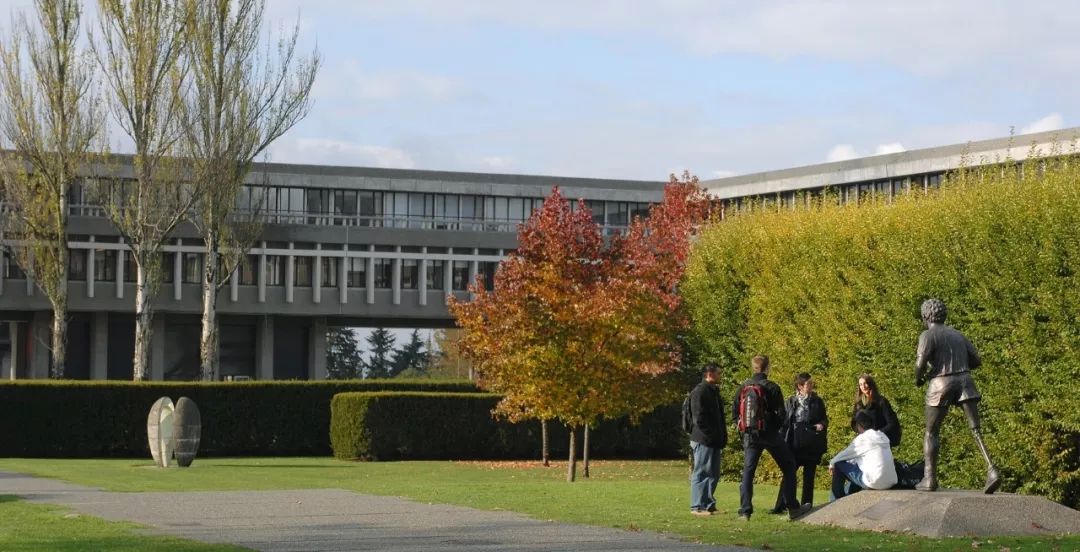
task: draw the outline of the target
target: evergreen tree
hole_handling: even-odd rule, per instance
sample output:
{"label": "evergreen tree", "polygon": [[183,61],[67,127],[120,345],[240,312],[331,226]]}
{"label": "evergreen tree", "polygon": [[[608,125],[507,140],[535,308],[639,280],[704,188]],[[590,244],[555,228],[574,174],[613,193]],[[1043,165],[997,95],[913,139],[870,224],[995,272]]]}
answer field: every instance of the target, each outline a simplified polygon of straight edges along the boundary
{"label": "evergreen tree", "polygon": [[395,339],[394,335],[385,328],[380,327],[373,330],[366,339],[369,346],[370,357],[366,364],[366,378],[385,378],[392,377],[392,363],[390,357],[392,351],[394,351]]}
{"label": "evergreen tree", "polygon": [[424,349],[424,344],[420,337],[418,329],[414,329],[410,337],[410,341],[394,351],[392,360],[390,377],[395,377],[407,371],[414,376],[422,376],[426,374],[429,363],[430,352]]}
{"label": "evergreen tree", "polygon": [[364,364],[356,336],[350,328],[340,327],[329,327],[327,333],[327,369],[328,379],[347,379],[363,377]]}

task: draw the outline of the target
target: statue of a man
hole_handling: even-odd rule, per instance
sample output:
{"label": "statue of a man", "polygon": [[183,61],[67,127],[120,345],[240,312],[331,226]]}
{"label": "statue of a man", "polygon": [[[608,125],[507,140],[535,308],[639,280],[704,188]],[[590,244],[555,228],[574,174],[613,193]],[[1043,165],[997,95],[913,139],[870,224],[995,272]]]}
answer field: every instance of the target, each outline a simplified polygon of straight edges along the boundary
{"label": "statue of a man", "polygon": [[1001,482],[999,473],[994,466],[981,436],[978,406],[981,396],[976,388],[970,372],[981,365],[981,360],[974,346],[962,333],[944,324],[947,314],[946,304],[937,299],[928,299],[921,305],[921,316],[928,329],[919,336],[915,372],[916,385],[921,386],[928,381],[925,410],[926,428],[924,443],[924,457],[925,465],[924,478],[915,488],[922,491],[934,491],[938,488],[937,475],[937,465],[940,443],[939,432],[950,405],[957,404],[963,409],[976,442],[988,468],[984,493],[991,494],[997,490]]}

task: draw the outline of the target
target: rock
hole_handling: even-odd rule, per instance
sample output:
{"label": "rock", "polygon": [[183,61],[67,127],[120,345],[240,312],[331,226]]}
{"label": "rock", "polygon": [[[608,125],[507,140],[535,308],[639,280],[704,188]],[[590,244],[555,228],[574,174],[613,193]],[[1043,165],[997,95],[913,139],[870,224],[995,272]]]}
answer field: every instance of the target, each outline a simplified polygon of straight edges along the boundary
{"label": "rock", "polygon": [[168,467],[173,456],[174,406],[170,398],[166,397],[161,397],[153,404],[148,416],[147,425],[147,434],[149,446],[153,460],[160,467]]}
{"label": "rock", "polygon": [[180,397],[176,404],[174,416],[174,424],[175,456],[177,463],[180,467],[189,467],[193,461],[199,448],[201,433],[201,416],[197,405],[190,399],[186,397]]}

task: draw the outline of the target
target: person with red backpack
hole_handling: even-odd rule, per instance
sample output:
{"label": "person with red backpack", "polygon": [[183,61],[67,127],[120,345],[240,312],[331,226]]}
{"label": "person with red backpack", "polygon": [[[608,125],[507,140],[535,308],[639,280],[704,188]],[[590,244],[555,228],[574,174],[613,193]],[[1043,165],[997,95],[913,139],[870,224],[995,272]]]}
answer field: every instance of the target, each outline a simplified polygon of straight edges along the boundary
{"label": "person with red backpack", "polygon": [[788,508],[789,519],[795,520],[809,512],[811,505],[800,506],[795,497],[795,477],[796,463],[787,445],[780,436],[780,430],[784,420],[784,399],[782,391],[778,385],[768,379],[770,364],[767,356],[759,355],[752,359],[753,375],[740,386],[733,401],[733,418],[741,435],[744,452],[744,465],[740,487],[740,506],[738,512],[740,520],[749,520],[753,512],[753,482],[760,456],[767,450],[782,471],[781,489],[784,505]]}

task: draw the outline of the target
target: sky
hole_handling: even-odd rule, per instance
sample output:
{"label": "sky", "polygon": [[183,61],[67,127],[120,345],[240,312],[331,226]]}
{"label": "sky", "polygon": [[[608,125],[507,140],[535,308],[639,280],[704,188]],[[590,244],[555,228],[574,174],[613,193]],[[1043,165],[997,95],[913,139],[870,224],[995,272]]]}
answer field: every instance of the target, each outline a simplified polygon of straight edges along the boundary
{"label": "sky", "polygon": [[[467,0],[267,0],[267,31],[274,36],[298,23],[303,51],[319,50],[323,62],[310,115],[272,146],[270,160],[277,162],[657,180],[685,170],[707,179],[1002,136],[1067,127],[1080,119],[1080,86],[1079,4],[1061,1],[1026,3],[985,0],[881,2],[741,2],[714,0],[542,0],[489,1]],[[30,0],[0,0],[14,10],[31,4]]]}

